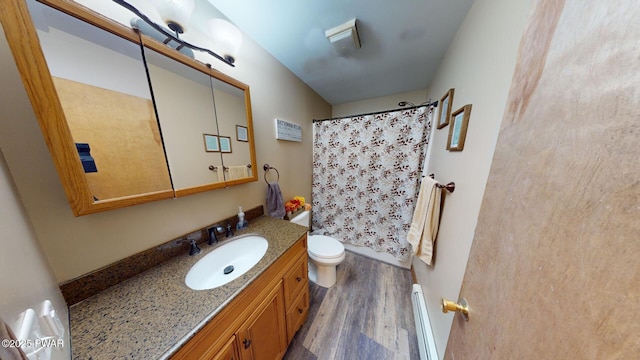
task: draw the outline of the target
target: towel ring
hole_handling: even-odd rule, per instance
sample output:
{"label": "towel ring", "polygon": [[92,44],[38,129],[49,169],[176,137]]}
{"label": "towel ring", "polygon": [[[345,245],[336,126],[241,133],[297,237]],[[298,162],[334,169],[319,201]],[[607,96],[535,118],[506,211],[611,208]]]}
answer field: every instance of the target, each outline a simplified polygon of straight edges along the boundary
{"label": "towel ring", "polygon": [[275,171],[277,175],[277,179],[275,182],[277,183],[279,180],[279,173],[277,169],[273,167],[269,166],[269,164],[264,164],[263,168],[265,172],[264,175],[265,182],[268,184],[270,184],[267,179],[267,174],[269,171],[270,170],[275,170]]}

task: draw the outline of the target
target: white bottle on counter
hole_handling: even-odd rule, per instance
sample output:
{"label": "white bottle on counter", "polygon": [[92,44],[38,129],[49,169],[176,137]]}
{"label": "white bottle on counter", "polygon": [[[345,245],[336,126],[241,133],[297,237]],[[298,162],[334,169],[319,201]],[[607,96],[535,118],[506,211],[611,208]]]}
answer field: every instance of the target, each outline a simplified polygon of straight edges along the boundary
{"label": "white bottle on counter", "polygon": [[248,223],[245,219],[245,214],[243,211],[243,210],[242,206],[239,206],[238,218],[238,222],[236,228],[238,229],[242,229],[248,227]]}

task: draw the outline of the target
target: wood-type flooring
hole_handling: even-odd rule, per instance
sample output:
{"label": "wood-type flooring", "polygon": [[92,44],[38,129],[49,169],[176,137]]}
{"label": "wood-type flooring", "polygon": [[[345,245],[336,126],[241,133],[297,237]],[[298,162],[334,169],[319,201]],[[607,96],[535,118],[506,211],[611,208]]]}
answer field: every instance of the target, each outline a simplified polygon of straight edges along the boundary
{"label": "wood-type flooring", "polygon": [[419,359],[411,299],[412,280],[410,271],[396,267],[346,251],[346,258],[337,268],[337,284],[329,289],[318,286],[310,282],[310,307],[307,320],[292,341],[284,357],[288,360],[324,359],[355,360],[390,360]]}

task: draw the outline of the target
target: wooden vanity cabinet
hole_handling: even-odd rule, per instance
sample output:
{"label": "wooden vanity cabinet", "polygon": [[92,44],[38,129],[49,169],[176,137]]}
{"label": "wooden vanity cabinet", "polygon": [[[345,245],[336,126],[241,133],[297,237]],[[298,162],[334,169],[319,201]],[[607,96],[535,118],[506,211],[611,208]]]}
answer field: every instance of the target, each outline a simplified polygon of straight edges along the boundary
{"label": "wooden vanity cabinet", "polygon": [[226,343],[222,349],[207,359],[214,360],[239,360],[238,349],[236,343],[236,338],[234,334],[230,340]]}
{"label": "wooden vanity cabinet", "polygon": [[214,317],[181,348],[173,355],[172,359],[258,360],[265,359],[281,359],[294,335],[306,319],[309,305],[309,292],[307,272],[308,265],[307,248],[307,235],[305,234],[288,250]]}
{"label": "wooden vanity cabinet", "polygon": [[277,287],[269,294],[265,300],[236,333],[236,340],[239,351],[243,360],[268,360],[281,359],[285,352],[288,344],[286,336],[283,296],[281,282]]}
{"label": "wooden vanity cabinet", "polygon": [[300,328],[306,319],[309,306],[308,266],[308,258],[306,253],[297,259],[295,263],[289,270],[283,279],[285,304],[286,305],[287,339],[290,343],[295,334]]}

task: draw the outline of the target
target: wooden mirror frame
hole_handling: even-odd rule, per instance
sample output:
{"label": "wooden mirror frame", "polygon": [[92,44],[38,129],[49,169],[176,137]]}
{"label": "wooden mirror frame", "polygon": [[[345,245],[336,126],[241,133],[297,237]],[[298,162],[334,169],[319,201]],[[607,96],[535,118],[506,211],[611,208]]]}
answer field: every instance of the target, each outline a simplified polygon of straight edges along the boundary
{"label": "wooden mirror frame", "polygon": [[[3,1],[0,18],[6,37],[22,79],[26,91],[57,170],[66,195],[74,215],[78,216],[115,209],[178,196],[173,189],[103,200],[96,202],[90,189],[58,96],[43,53],[35,26],[32,21],[27,5],[24,0]],[[209,74],[220,80],[244,90],[252,169],[256,169],[255,147],[251,109],[250,95],[248,86],[222,73],[183,55],[150,38],[140,35],[135,31],[117,23],[78,4],[63,0],[37,0],[42,3],[137,44],[143,44],[189,66]],[[257,180],[257,171],[252,171],[252,177],[186,189],[179,195],[186,195],[249,182]]]}

